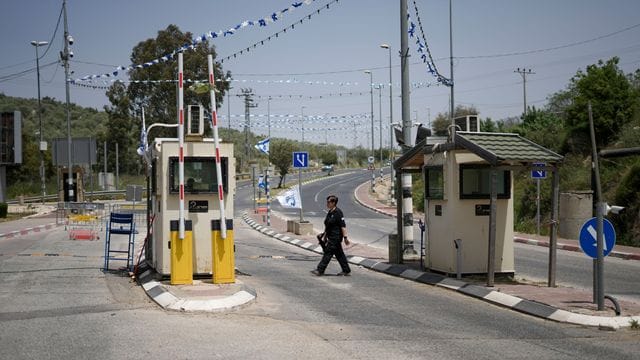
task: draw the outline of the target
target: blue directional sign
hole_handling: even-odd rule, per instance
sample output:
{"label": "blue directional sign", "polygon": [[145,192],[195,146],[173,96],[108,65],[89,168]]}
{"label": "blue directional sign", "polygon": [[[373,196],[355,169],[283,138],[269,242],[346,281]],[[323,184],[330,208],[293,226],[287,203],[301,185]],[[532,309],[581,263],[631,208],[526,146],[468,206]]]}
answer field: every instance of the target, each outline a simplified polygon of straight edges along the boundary
{"label": "blue directional sign", "polygon": [[309,160],[308,152],[293,152],[293,168],[307,168],[308,166],[308,158]]}
{"label": "blue directional sign", "polygon": [[538,170],[534,167],[543,167],[547,165],[544,163],[533,163],[532,165],[534,169],[531,172],[531,178],[534,179],[545,179],[546,177],[546,170],[544,170],[544,168]]}
{"label": "blue directional sign", "polygon": [[[580,231],[579,242],[581,248],[585,254],[593,258],[597,258],[597,218],[593,217],[585,222]],[[616,236],[615,234],[615,230],[611,222],[605,218],[603,221],[603,255],[607,256],[611,251],[615,245]]]}

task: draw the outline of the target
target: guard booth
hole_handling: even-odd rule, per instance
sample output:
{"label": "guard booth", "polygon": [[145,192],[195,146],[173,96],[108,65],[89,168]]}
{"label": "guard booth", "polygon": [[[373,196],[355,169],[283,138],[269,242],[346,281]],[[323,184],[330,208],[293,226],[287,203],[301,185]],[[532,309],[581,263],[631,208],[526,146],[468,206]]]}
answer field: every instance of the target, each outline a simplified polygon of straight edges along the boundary
{"label": "guard booth", "polygon": [[426,267],[433,271],[448,274],[487,274],[491,286],[494,274],[511,274],[515,272],[513,243],[514,203],[513,170],[520,168],[533,168],[534,164],[545,163],[545,168],[553,173],[553,210],[551,236],[557,236],[558,177],[557,168],[563,157],[516,134],[498,133],[484,133],[476,131],[454,132],[453,139],[441,138],[437,141],[430,137],[424,139],[393,163],[399,180],[403,172],[421,172],[424,180],[426,237]]}
{"label": "guard booth", "polygon": [[[220,219],[220,214],[216,168],[216,152],[214,140],[202,137],[201,133],[195,133],[199,128],[190,124],[187,128],[189,132],[184,141],[184,188],[185,196],[184,215],[186,228],[191,231],[191,249],[180,249],[191,252],[193,276],[212,275],[212,220]],[[150,263],[161,276],[171,276],[171,246],[182,245],[177,243],[171,244],[172,232],[172,221],[175,228],[179,216],[179,140],[174,138],[156,138],[150,147],[151,159],[151,212],[154,217]],[[233,199],[235,195],[235,161],[232,143],[219,142],[220,151],[225,213],[228,218],[233,218]],[[200,121],[200,132],[202,128],[202,121]]]}

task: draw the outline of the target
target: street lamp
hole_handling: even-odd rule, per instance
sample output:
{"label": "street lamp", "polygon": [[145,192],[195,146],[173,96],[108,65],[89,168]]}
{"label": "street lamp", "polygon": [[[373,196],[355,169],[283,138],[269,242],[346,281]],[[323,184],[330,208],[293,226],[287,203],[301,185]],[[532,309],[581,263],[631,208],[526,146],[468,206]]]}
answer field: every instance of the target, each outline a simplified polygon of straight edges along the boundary
{"label": "street lamp", "polygon": [[[389,131],[389,162],[391,163],[394,157],[393,152],[393,129],[391,124],[393,123],[393,114],[392,79],[392,57],[391,48],[387,43],[379,45],[381,48],[389,50],[389,94],[390,101],[389,99],[389,124],[390,122]],[[395,190],[395,172],[392,165],[390,167],[390,175],[391,179],[390,186],[390,196],[391,204],[395,204],[394,188]]]}
{"label": "street lamp", "polygon": [[46,145],[43,141],[42,121],[41,114],[41,104],[40,83],[39,60],[39,54],[38,47],[48,45],[48,41],[31,41],[31,45],[35,47],[36,54],[37,76],[38,107],[39,133],[40,170],[41,186],[42,197],[41,200],[44,204],[46,193],[45,174],[44,161],[44,157],[43,153],[46,149]]}
{"label": "street lamp", "polygon": [[304,110],[305,106],[301,106],[301,115],[300,119],[301,127],[302,143],[304,143]]}
{"label": "street lamp", "polygon": [[[369,86],[370,86],[371,109],[371,156],[370,154],[371,159],[374,159],[374,121],[373,98],[373,84],[372,73],[370,70],[366,70],[363,72],[370,75],[370,82]],[[374,186],[375,180],[375,176],[373,168],[373,160],[370,165],[372,178],[371,179],[371,191],[375,193]]]}

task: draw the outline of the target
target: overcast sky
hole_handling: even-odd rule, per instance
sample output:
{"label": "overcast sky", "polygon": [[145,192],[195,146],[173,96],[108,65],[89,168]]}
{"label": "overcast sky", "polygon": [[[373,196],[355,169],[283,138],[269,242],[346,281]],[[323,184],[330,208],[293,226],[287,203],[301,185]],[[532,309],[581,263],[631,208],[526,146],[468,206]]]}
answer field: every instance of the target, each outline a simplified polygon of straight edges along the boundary
{"label": "overcast sky", "polygon": [[[316,142],[328,141],[351,146],[355,143],[369,147],[370,118],[364,118],[371,112],[370,75],[363,70],[372,69],[373,83],[386,85],[381,92],[374,90],[375,143],[378,148],[380,111],[383,122],[383,144],[388,147],[389,101],[389,52],[379,46],[386,42],[392,49],[393,103],[393,122],[399,122],[401,113],[399,51],[400,41],[400,0],[316,0],[287,13],[265,27],[247,26],[226,37],[210,40],[217,48],[219,59],[233,56],[223,62],[223,68],[232,72],[234,80],[229,104],[225,101],[219,112],[222,125],[227,126],[230,111],[232,128],[243,126],[244,109],[238,94],[241,88],[252,88],[259,106],[251,111],[258,116],[253,122],[255,133],[266,134],[267,97],[271,96],[272,136],[298,139],[301,113],[305,118],[305,140]],[[481,117],[495,120],[521,115],[523,108],[523,77],[514,72],[517,68],[531,69],[534,74],[527,75],[527,104],[543,107],[549,95],[565,88],[573,74],[589,65],[618,55],[623,71],[632,73],[640,64],[640,0],[453,0],[454,103],[477,107]],[[69,30],[75,41],[73,46],[72,79],[111,72],[118,66],[129,66],[131,50],[138,42],[154,37],[171,23],[196,35],[230,29],[246,20],[256,21],[291,6],[293,0],[110,0],[68,0]],[[62,0],[3,0],[1,4],[0,39],[0,92],[10,96],[37,98],[35,50],[30,41],[51,41],[62,6]],[[449,109],[449,88],[440,86],[421,61],[414,40],[410,39],[410,80],[414,87],[411,94],[411,116],[423,124]],[[449,77],[449,0],[415,0],[428,44],[440,74]],[[63,44],[61,23],[50,49],[40,61],[42,95],[65,101],[64,70],[56,62]],[[104,89],[71,86],[71,102],[99,109],[108,104]],[[268,41],[268,37],[297,22],[296,27]],[[413,0],[408,0],[412,20],[417,23]],[[231,56],[246,47],[252,47],[250,52]],[[322,116],[335,118],[327,121],[313,119]],[[104,86],[103,79],[97,79],[93,85]],[[357,136],[354,140],[354,120]],[[126,75],[117,78],[127,81]],[[41,54],[48,48],[40,47]]]}

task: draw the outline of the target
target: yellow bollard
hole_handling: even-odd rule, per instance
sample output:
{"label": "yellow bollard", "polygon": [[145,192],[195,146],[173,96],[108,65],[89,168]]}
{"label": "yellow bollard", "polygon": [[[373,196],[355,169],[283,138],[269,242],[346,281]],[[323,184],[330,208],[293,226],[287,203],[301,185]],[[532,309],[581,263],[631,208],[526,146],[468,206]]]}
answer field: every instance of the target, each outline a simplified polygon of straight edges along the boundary
{"label": "yellow bollard", "polygon": [[223,239],[221,235],[221,224],[220,220],[212,220],[211,224],[212,234],[212,260],[213,284],[228,283],[234,283],[235,281],[234,249],[233,232],[233,219],[226,219],[226,239]]}
{"label": "yellow bollard", "polygon": [[185,220],[185,234],[184,239],[180,240],[179,237],[179,225],[177,220],[172,220],[170,223],[170,233],[171,239],[170,243],[171,253],[171,266],[170,281],[171,285],[188,284],[193,284],[193,266],[192,243],[193,239],[192,224],[192,220]]}

